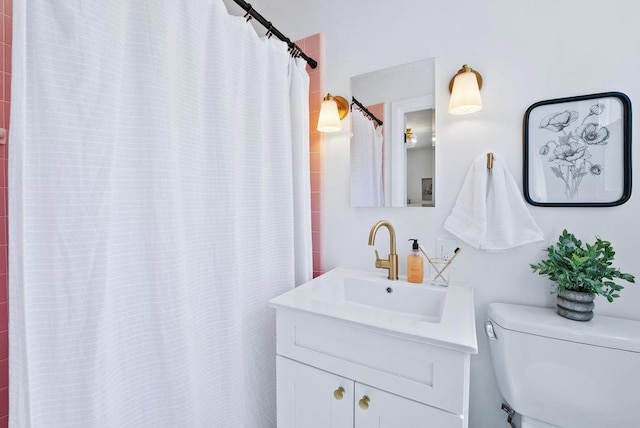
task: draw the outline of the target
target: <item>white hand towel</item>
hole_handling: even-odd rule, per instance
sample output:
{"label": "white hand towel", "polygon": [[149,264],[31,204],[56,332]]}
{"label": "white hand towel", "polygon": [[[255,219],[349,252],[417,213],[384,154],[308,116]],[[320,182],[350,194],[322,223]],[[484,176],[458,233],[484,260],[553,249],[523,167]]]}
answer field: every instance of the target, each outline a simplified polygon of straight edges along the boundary
{"label": "white hand towel", "polygon": [[487,168],[486,155],[481,155],[472,164],[451,213],[444,223],[444,228],[462,240],[475,248],[491,251],[501,251],[544,240],[543,233],[535,222],[526,206],[516,182],[500,157],[495,154],[492,171]]}

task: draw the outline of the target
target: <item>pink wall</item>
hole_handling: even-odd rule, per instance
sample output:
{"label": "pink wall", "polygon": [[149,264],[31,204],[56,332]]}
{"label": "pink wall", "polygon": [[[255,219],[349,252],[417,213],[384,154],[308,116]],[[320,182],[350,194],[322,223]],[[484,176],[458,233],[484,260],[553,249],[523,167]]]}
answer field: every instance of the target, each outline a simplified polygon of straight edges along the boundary
{"label": "pink wall", "polygon": [[[8,317],[7,284],[7,252],[8,248],[7,227],[7,175],[8,147],[3,143],[0,147],[0,275],[0,428],[8,427]],[[12,33],[12,0],[0,0],[0,44],[1,48],[0,53],[0,128],[8,129],[9,121],[11,90],[11,55]]]}
{"label": "pink wall", "polygon": [[325,95],[323,86],[324,78],[324,38],[322,34],[317,34],[295,42],[306,54],[319,62],[316,69],[307,68],[310,78],[309,108],[310,114],[309,124],[310,132],[310,162],[311,184],[312,224],[313,264],[313,276],[317,277],[324,272],[324,259],[323,228],[324,208],[323,195],[324,177],[323,173],[324,167],[324,145],[323,134],[316,130],[317,123],[321,104]]}

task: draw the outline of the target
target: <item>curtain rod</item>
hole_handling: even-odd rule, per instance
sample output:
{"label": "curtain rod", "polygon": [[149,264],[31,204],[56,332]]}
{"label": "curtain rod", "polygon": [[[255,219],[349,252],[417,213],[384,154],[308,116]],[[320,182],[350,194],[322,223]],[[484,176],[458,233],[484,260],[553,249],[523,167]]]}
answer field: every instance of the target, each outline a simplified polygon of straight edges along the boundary
{"label": "curtain rod", "polygon": [[352,95],[352,105],[355,103],[360,109],[364,111],[367,116],[372,120],[376,122],[379,126],[383,126],[383,122],[379,119],[372,113],[354,97]]}
{"label": "curtain rod", "polygon": [[308,56],[293,42],[289,38],[285,36],[260,14],[248,3],[243,0],[234,0],[234,2],[242,8],[246,12],[245,17],[247,21],[254,17],[263,27],[267,28],[267,36],[274,35],[279,39],[287,44],[289,48],[289,52],[295,57],[299,56],[306,60],[306,61],[313,70],[317,67],[317,61]]}

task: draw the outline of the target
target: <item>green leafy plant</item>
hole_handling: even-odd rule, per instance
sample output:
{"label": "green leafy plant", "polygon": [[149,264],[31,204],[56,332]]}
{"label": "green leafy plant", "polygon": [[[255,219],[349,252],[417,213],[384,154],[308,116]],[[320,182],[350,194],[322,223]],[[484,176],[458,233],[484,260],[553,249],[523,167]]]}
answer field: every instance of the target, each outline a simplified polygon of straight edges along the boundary
{"label": "green leafy plant", "polygon": [[541,260],[539,263],[530,265],[534,272],[547,277],[555,283],[555,287],[550,292],[561,292],[565,290],[570,290],[588,292],[603,296],[610,302],[619,297],[619,293],[624,287],[616,283],[613,279],[620,279],[632,283],[636,282],[634,276],[627,273],[623,273],[617,268],[611,267],[615,253],[610,243],[597,237],[594,244],[583,243],[565,229],[560,236],[557,243],[547,248],[548,259]]}

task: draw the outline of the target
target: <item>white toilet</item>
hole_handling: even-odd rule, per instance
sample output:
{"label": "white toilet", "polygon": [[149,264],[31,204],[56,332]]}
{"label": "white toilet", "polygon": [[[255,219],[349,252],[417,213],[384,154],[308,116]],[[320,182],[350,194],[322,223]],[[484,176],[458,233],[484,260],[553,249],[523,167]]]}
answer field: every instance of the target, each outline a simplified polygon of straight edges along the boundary
{"label": "white toilet", "polygon": [[484,326],[489,337],[492,361],[499,389],[506,401],[521,417],[521,428],[548,428],[552,427],[571,428],[607,428],[640,427],[640,322],[598,315],[588,322],[571,321],[558,316],[554,309],[502,303],[491,303],[488,309],[488,320]]}

